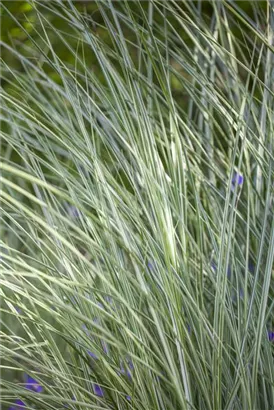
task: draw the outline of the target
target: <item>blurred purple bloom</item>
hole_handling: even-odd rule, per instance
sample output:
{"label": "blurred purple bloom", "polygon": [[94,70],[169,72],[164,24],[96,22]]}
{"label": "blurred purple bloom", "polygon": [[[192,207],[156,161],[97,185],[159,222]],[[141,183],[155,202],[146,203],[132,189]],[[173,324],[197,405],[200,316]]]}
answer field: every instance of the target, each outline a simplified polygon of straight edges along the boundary
{"label": "blurred purple bloom", "polygon": [[87,336],[90,338],[91,338],[90,332],[85,324],[84,325],[83,323],[82,328]]}
{"label": "blurred purple bloom", "polygon": [[108,354],[109,351],[108,346],[106,342],[102,340],[101,342],[103,349],[104,353],[107,354]]}
{"label": "blurred purple bloom", "polygon": [[129,401],[131,401],[131,396],[127,395],[126,394],[126,399]]}
{"label": "blurred purple bloom", "polygon": [[38,393],[42,392],[43,388],[39,383],[39,382],[35,380],[35,379],[28,375],[27,376],[27,380],[25,384],[25,386],[28,390],[32,390]]}
{"label": "blurred purple bloom", "polygon": [[100,397],[103,397],[104,395],[103,391],[100,385],[96,384],[93,384],[93,386],[94,394]]}
{"label": "blurred purple bloom", "polygon": [[129,366],[129,368],[133,370],[134,368],[133,363],[131,359],[127,359],[127,362]]}
{"label": "blurred purple bloom", "polygon": [[22,400],[18,399],[15,401],[15,405],[9,408],[9,410],[17,410],[21,409],[21,408],[26,406],[24,402]]}
{"label": "blurred purple bloom", "polygon": [[235,186],[239,185],[237,186],[242,186],[243,184],[244,179],[243,175],[239,173],[235,173],[232,179],[232,191],[234,191],[235,187]]}
{"label": "blurred purple bloom", "polygon": [[250,272],[253,273],[254,273],[255,269],[255,267],[253,263],[251,262],[249,262],[248,267]]}
{"label": "blurred purple bloom", "polygon": [[[227,276],[229,280],[231,277],[231,268],[229,264],[227,271]],[[213,262],[215,261],[211,262],[211,266],[214,271],[218,270],[217,269],[217,266],[215,262]]]}
{"label": "blurred purple bloom", "polygon": [[[233,302],[235,302],[239,299],[238,298],[236,291],[232,291],[232,295],[231,297]],[[244,298],[244,290],[241,288],[240,287],[239,294],[239,298],[242,299]]]}
{"label": "blurred purple bloom", "polygon": [[104,298],[107,303],[112,303],[112,301],[113,301],[111,296],[107,295],[106,294],[105,298]]}
{"label": "blurred purple bloom", "polygon": [[77,300],[76,297],[72,296],[70,296],[69,299],[72,303],[72,304],[76,305],[74,304],[77,304]]}
{"label": "blurred purple bloom", "polygon": [[268,331],[268,338],[270,342],[274,342],[274,332],[272,331]]}
{"label": "blurred purple bloom", "polygon": [[132,379],[132,371],[134,368],[133,364],[131,359],[128,358],[126,361],[127,368],[125,369],[123,362],[120,363],[120,372],[118,373],[125,375],[130,379]]}
{"label": "blurred purple bloom", "polygon": [[67,208],[68,213],[71,218],[75,219],[80,217],[80,212],[76,207],[72,205],[68,205]]}
{"label": "blurred purple bloom", "polygon": [[153,266],[151,262],[148,262],[147,266],[151,272],[152,270],[153,272]]}
{"label": "blurred purple bloom", "polygon": [[122,366],[121,365],[120,374],[126,375],[124,374],[126,374],[129,379],[132,379],[132,377],[131,373],[129,369],[126,369]]}
{"label": "blurred purple bloom", "polygon": [[88,351],[89,356],[90,356],[95,359],[98,359],[97,355],[94,353],[90,351]]}
{"label": "blurred purple bloom", "polygon": [[[35,380],[35,379],[28,375],[25,375],[26,381],[24,385],[28,390],[31,390],[38,393],[42,392],[43,388],[39,383],[39,382]],[[18,410],[26,406],[25,404],[22,400],[18,399],[15,401],[15,405],[9,408],[9,410]]]}

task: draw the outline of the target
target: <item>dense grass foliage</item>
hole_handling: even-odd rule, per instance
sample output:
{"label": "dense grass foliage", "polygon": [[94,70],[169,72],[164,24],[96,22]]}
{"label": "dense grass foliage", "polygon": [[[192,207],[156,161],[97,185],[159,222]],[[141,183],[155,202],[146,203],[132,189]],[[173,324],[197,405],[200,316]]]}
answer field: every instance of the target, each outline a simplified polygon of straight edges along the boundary
{"label": "dense grass foliage", "polygon": [[21,34],[16,40],[6,32],[1,45],[1,104],[1,401],[3,409],[209,410],[274,410],[274,374],[273,259],[274,255],[273,174],[274,11],[272,2],[253,2],[246,15],[245,4],[232,1],[193,2],[163,1],[143,2],[101,0],[97,2],[50,1],[28,0],[19,14],[2,2],[2,13]]}

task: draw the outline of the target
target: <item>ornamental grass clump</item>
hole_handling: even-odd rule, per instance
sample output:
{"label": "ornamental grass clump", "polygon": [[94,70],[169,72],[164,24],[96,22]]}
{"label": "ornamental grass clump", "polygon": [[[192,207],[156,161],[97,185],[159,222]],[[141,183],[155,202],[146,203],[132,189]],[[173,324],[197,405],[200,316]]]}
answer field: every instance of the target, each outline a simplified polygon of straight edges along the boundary
{"label": "ornamental grass clump", "polygon": [[273,112],[274,22],[273,5],[270,1],[245,3],[230,1],[191,2],[187,1],[50,1],[31,0],[18,2],[2,2],[2,28],[6,27],[1,40],[1,302],[1,409],[143,410],[274,410],[274,363],[273,268],[274,246],[273,190],[274,116]]}

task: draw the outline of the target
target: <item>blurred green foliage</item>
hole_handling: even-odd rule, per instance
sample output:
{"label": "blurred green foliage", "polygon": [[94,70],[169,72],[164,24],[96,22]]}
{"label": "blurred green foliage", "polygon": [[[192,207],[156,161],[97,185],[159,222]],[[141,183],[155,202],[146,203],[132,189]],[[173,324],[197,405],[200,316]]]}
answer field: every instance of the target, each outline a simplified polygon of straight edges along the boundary
{"label": "blurred green foliage", "polygon": [[[75,63],[75,55],[67,49],[70,45],[74,50],[78,49],[79,53],[83,53],[87,65],[93,69],[99,80],[104,81],[104,77],[100,72],[96,63],[96,56],[83,44],[79,44],[78,40],[64,18],[59,18],[58,13],[63,13],[62,7],[62,3],[51,1],[38,3],[30,1],[4,1],[1,5],[1,41],[9,45],[24,55],[36,60],[40,64],[45,64],[45,59],[50,50],[48,46],[41,40],[41,26],[39,19],[43,16],[57,29],[64,35],[68,44],[67,48],[64,44],[53,32],[49,39],[55,51],[62,62],[73,66]],[[104,19],[99,7],[103,2],[92,0],[71,2],[80,12],[89,17],[90,25],[90,29],[111,48],[113,46],[108,30],[104,24]],[[201,18],[209,21],[212,13],[212,3],[207,1],[187,2],[177,2],[182,9],[191,10],[190,4],[196,5],[200,3],[200,8]],[[266,1],[254,2],[241,1],[239,2],[241,10],[252,17],[261,10],[265,8]],[[137,63],[137,51],[135,43],[134,32],[127,27],[121,27],[128,41],[128,46],[131,52],[132,59]],[[11,67],[20,71],[20,61],[7,48],[2,48],[1,53],[2,59]],[[172,26],[181,37],[188,41],[187,34],[183,32],[176,19],[169,16],[169,21],[172,21]],[[60,82],[60,78],[57,72],[52,67],[48,66],[46,71],[54,81]],[[182,96],[181,84],[175,76],[171,79],[174,90]],[[163,17],[158,13],[154,11],[153,18],[158,25],[163,27]],[[242,26],[235,24],[233,31],[235,35],[241,37]],[[133,1],[128,3],[133,14],[140,8]],[[144,12],[144,16],[148,14],[149,1],[142,1],[142,5]],[[114,4],[117,10],[127,2],[122,1]],[[48,8],[49,4],[54,5],[56,12],[55,16]],[[217,1],[216,8],[222,3]],[[47,27],[47,34],[50,33],[49,27]],[[143,18],[140,15],[138,21]],[[45,58],[41,58],[43,52]]]}

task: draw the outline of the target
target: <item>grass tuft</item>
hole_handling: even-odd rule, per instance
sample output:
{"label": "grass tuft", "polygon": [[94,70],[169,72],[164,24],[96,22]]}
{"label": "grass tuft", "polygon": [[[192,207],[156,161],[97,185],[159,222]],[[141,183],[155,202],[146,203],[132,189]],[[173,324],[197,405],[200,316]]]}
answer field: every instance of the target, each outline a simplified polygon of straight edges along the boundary
{"label": "grass tuft", "polygon": [[274,117],[273,113],[274,19],[273,2],[254,2],[246,9],[245,3],[234,2],[120,1],[105,0],[90,2],[28,0],[16,12],[8,1],[2,4],[2,15],[9,27],[1,40],[1,269],[0,273],[1,289],[1,404],[3,409],[13,409],[218,410],[274,410],[273,302],[274,298],[273,271],[274,245],[273,192],[273,153]]}

